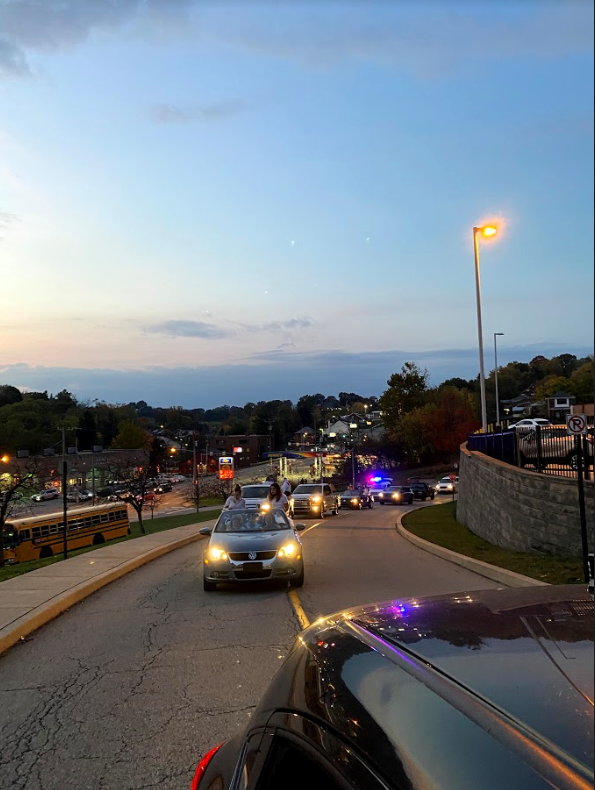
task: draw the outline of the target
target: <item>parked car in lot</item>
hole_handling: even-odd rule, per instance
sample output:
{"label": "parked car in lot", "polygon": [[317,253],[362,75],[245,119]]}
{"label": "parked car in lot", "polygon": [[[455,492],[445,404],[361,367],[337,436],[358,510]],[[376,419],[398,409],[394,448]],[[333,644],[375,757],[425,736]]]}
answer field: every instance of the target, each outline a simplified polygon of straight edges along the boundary
{"label": "parked car in lot", "polygon": [[305,788],[331,790],[504,790],[585,790],[594,784],[593,673],[593,598],[582,588],[550,586],[452,594],[440,597],[400,600],[355,609],[319,620],[300,636],[246,725],[230,740],[209,750],[198,765],[192,790],[301,790]]}
{"label": "parked car in lot", "polygon": [[[518,443],[522,467],[528,464],[536,465],[540,459],[543,470],[550,464],[568,465],[575,471],[578,467],[577,450],[574,436],[570,436],[567,432],[566,426],[550,426],[546,428],[541,428],[524,433],[518,437]],[[588,457],[592,464],[594,440],[592,435],[587,435],[586,442]]]}
{"label": "parked car in lot", "polygon": [[291,508],[296,516],[302,515],[302,516],[315,518],[319,517],[324,518],[327,513],[338,514],[340,507],[340,501],[338,495],[331,484],[302,484],[297,486],[290,499]]}
{"label": "parked car in lot", "polygon": [[414,499],[425,501],[428,499],[434,500],[436,492],[436,487],[424,482],[412,482],[410,487],[414,495]]}
{"label": "parked car in lot", "polygon": [[449,476],[447,476],[442,478],[438,484],[436,491],[439,495],[448,494],[453,495],[458,492],[458,485],[459,479],[457,476],[454,480]]}
{"label": "parked car in lot", "polygon": [[72,491],[67,494],[67,500],[70,502],[85,502],[93,500],[93,494],[90,490],[83,489],[79,491]]}
{"label": "parked car in lot", "polygon": [[53,487],[42,490],[38,493],[31,496],[31,500],[35,502],[40,502],[54,500],[59,498],[60,492],[58,488]]}
{"label": "parked car in lot", "polygon": [[341,493],[339,502],[341,509],[351,509],[362,510],[364,507],[369,508],[373,507],[373,501],[371,497],[362,493],[361,491],[354,489],[348,489]]}
{"label": "parked car in lot", "polygon": [[520,432],[529,431],[537,427],[544,427],[552,425],[550,420],[543,418],[527,418],[519,421],[508,426],[508,430],[516,430]]}
{"label": "parked car in lot", "polygon": [[223,511],[212,530],[207,527],[201,529],[200,534],[210,538],[204,552],[203,565],[203,582],[205,591],[214,591],[218,583],[231,582],[251,582],[267,580],[285,581],[296,587],[304,586],[304,563],[302,545],[297,533],[305,528],[304,524],[293,524],[282,510],[277,509],[264,513],[248,509],[242,510]]}
{"label": "parked car in lot", "polygon": [[378,500],[381,505],[409,505],[413,504],[414,496],[412,489],[408,486],[391,486],[386,491],[379,493]]}

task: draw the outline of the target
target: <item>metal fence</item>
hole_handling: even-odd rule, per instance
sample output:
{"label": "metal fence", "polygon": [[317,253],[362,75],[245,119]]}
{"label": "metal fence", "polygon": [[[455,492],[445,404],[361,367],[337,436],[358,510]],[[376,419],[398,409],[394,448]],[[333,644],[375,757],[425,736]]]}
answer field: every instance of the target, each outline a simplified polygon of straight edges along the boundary
{"label": "metal fence", "polygon": [[572,478],[576,479],[580,467],[584,480],[593,480],[594,446],[593,428],[586,436],[575,437],[569,435],[565,426],[541,426],[523,430],[505,431],[498,433],[473,434],[468,437],[468,449],[480,452],[509,464],[540,473]]}

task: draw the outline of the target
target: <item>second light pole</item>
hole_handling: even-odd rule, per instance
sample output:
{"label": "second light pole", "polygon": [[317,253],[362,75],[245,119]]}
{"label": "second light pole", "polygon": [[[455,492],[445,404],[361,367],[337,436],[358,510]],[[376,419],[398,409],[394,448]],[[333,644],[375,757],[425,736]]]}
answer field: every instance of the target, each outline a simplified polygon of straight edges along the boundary
{"label": "second light pole", "polygon": [[490,238],[496,235],[497,230],[494,226],[473,227],[473,236],[476,282],[477,318],[478,326],[479,361],[480,371],[480,394],[481,400],[482,432],[487,434],[487,413],[486,390],[483,337],[481,294],[480,266],[479,257],[479,240],[481,235],[485,238]]}
{"label": "second light pole", "polygon": [[494,344],[495,366],[495,390],[496,412],[496,426],[500,429],[500,411],[499,392],[498,371],[499,373],[498,359],[497,338],[500,336],[504,336],[504,333],[500,332],[496,332],[494,335]]}

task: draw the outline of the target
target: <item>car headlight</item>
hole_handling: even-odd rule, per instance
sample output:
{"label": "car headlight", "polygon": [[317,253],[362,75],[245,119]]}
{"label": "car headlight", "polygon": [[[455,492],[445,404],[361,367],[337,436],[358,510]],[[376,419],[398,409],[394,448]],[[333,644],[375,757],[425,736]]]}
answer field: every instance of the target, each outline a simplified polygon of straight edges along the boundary
{"label": "car headlight", "polygon": [[271,505],[269,502],[265,502],[261,504],[261,510],[265,512],[269,512],[270,511],[272,506]]}
{"label": "car headlight", "polygon": [[394,493],[392,496],[393,499],[400,499],[401,495],[398,493]]}
{"label": "car headlight", "polygon": [[289,543],[279,549],[278,554],[279,557],[283,557],[290,558],[294,556],[297,551],[297,547],[295,543]]}
{"label": "car headlight", "polygon": [[311,501],[316,504],[321,502],[321,498],[320,496],[316,496],[312,498]]}
{"label": "car headlight", "polygon": [[224,550],[215,547],[211,547],[209,552],[211,559],[216,560],[228,560],[228,555]]}
{"label": "car headlight", "polygon": [[454,488],[453,484],[449,484],[448,487],[447,487],[449,491],[452,491]]}
{"label": "car headlight", "polygon": [[359,503],[359,499],[355,498],[351,499],[351,504],[353,504],[355,505]]}
{"label": "car headlight", "polygon": [[380,499],[383,499],[384,498],[384,494],[382,493],[381,493],[378,495]]}

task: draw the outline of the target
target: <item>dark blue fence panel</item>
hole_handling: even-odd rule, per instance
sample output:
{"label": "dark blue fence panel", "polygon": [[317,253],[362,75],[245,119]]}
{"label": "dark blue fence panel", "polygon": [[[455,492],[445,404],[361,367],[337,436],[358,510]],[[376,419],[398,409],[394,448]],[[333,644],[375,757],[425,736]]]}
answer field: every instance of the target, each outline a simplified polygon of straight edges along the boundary
{"label": "dark blue fence panel", "polygon": [[474,451],[480,452],[491,457],[512,465],[517,465],[517,455],[516,440],[514,431],[506,431],[501,433],[479,434],[473,434],[468,437],[468,449]]}

